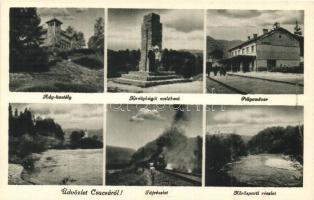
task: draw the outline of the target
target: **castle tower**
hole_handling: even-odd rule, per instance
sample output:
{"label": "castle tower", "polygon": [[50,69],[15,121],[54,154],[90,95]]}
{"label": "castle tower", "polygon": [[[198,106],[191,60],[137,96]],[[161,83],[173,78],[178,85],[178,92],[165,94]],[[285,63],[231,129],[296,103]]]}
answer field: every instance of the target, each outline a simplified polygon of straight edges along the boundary
{"label": "castle tower", "polygon": [[153,51],[153,48],[157,46],[161,51],[162,49],[162,25],[160,22],[160,18],[159,14],[151,13],[144,16],[143,21],[141,28],[141,57],[139,66],[139,70],[149,72],[153,70],[154,69],[150,69],[149,64],[149,55],[150,51]]}
{"label": "castle tower", "polygon": [[61,28],[62,22],[59,20],[55,18],[52,19],[46,22],[48,26],[47,33],[47,44],[50,46],[54,47],[59,44],[58,43],[60,39],[61,32]]}

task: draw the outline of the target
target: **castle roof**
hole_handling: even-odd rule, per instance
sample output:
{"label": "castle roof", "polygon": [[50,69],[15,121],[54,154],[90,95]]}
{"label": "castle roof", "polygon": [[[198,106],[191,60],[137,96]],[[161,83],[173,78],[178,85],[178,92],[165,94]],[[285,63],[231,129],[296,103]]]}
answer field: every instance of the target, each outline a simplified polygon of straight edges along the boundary
{"label": "castle roof", "polygon": [[56,22],[58,24],[63,24],[61,21],[56,18],[51,18],[53,19],[49,20],[46,22],[47,24],[51,22]]}
{"label": "castle roof", "polygon": [[77,37],[77,34],[75,32],[71,33],[69,33],[65,31],[62,30],[61,33],[62,35],[70,39],[74,37]]}

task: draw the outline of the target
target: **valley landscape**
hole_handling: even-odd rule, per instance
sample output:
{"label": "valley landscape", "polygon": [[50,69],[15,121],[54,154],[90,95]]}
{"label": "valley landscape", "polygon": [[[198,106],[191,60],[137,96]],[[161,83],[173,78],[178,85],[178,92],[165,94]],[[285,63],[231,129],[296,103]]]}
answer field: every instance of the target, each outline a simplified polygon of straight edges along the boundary
{"label": "valley landscape", "polygon": [[[87,9],[83,11],[72,8],[63,9],[53,8],[12,8],[10,11],[10,61],[9,65],[10,73],[9,77],[10,81],[9,87],[10,91],[19,92],[73,92],[98,93],[104,91],[104,9]],[[75,22],[79,19],[81,24]]]}
{"label": "valley landscape", "polygon": [[[56,105],[36,104],[11,104],[9,110],[10,115],[9,124],[9,184],[14,185],[102,185],[103,165],[102,118],[102,106],[92,105],[85,106],[83,105]],[[83,122],[86,116],[93,120],[92,126],[88,125],[88,122]],[[90,114],[82,114],[88,110]],[[18,115],[18,110],[23,110]],[[94,128],[99,126],[99,130]],[[68,119],[71,115],[72,119]]]}
{"label": "valley landscape", "polygon": [[[130,108],[132,111],[126,114],[121,112],[119,113],[112,111],[109,115],[109,122],[112,122],[115,117],[125,115],[121,118],[128,120],[127,124],[133,126],[133,133],[139,131],[140,125],[147,126],[152,125],[154,129],[151,134],[143,130],[135,134],[147,133],[147,136],[142,136],[143,141],[139,141],[129,140],[130,143],[124,147],[120,143],[118,147],[113,145],[115,139],[111,134],[113,124],[109,123],[109,132],[107,137],[106,172],[106,185],[130,185],[183,186],[201,186],[202,138],[197,134],[196,130],[201,131],[201,121],[199,121],[201,112],[197,112],[194,107],[191,111],[184,111],[176,110],[172,107],[162,111],[149,108],[142,108],[136,111],[135,106]],[[187,129],[188,124],[193,124],[192,129]],[[171,119],[171,124],[166,122],[167,119]],[[137,148],[130,146],[134,143]],[[128,134],[126,133],[120,133],[119,135]],[[193,130],[194,133],[187,132]],[[126,143],[124,140],[122,143]]]}
{"label": "valley landscape", "polygon": [[[212,128],[209,128],[206,137],[206,145],[205,182],[206,186],[228,186],[237,187],[241,186],[250,187],[303,187],[303,141],[302,108],[284,107],[273,108],[261,107],[252,108],[242,107],[236,108],[235,106],[229,108],[229,113],[220,114],[216,114],[212,117]],[[232,119],[230,114],[238,114],[238,119]],[[219,122],[222,116],[226,117],[229,120]],[[285,119],[279,120],[284,115]],[[238,113],[241,109],[243,114]],[[266,117],[273,118],[272,121]],[[237,134],[242,132],[243,135]],[[230,133],[233,128],[233,133]],[[269,117],[273,114],[275,116]]]}

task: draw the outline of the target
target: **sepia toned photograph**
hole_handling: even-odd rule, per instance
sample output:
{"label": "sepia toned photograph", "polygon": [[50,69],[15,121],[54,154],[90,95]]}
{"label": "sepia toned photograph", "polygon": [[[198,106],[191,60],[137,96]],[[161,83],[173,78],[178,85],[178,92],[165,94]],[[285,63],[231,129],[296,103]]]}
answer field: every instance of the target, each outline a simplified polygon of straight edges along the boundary
{"label": "sepia toned photograph", "polygon": [[156,9],[108,9],[108,82],[107,88],[108,92],[134,92],[157,93],[203,93],[203,61],[204,37],[203,18],[204,14],[202,10],[196,10]]}
{"label": "sepia toned photograph", "polygon": [[106,157],[106,185],[135,186],[201,186],[202,178],[202,106],[198,105],[158,105],[112,104],[107,106]]}
{"label": "sepia toned photograph", "polygon": [[9,104],[9,144],[8,185],[102,185],[103,181],[103,105],[81,104]]}
{"label": "sepia toned photograph", "polygon": [[104,9],[86,8],[10,8],[9,24],[10,28],[9,37],[10,37],[9,54],[9,72],[10,81],[9,86],[11,92],[68,92],[91,93],[100,93],[104,91]]}
{"label": "sepia toned photograph", "polygon": [[303,187],[303,148],[304,144],[303,137],[303,106],[226,106],[222,107],[218,106],[212,107],[212,106],[207,107],[205,154],[205,186],[252,187]]}
{"label": "sepia toned photograph", "polygon": [[206,83],[207,93],[240,94],[303,94],[304,86],[304,10],[207,10],[206,57]]}

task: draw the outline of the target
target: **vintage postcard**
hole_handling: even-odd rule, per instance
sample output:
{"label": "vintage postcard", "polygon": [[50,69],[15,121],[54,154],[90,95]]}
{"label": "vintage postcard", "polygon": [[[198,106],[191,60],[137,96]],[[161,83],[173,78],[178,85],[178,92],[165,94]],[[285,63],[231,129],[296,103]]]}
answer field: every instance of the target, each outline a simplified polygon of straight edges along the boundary
{"label": "vintage postcard", "polygon": [[314,148],[314,56],[314,1],[240,0],[235,1],[219,0],[169,1],[135,0],[131,1],[67,0],[1,0],[0,5],[0,147],[0,200],[79,200],[83,199],[134,200],[160,199],[169,200],[297,200],[314,200]]}

